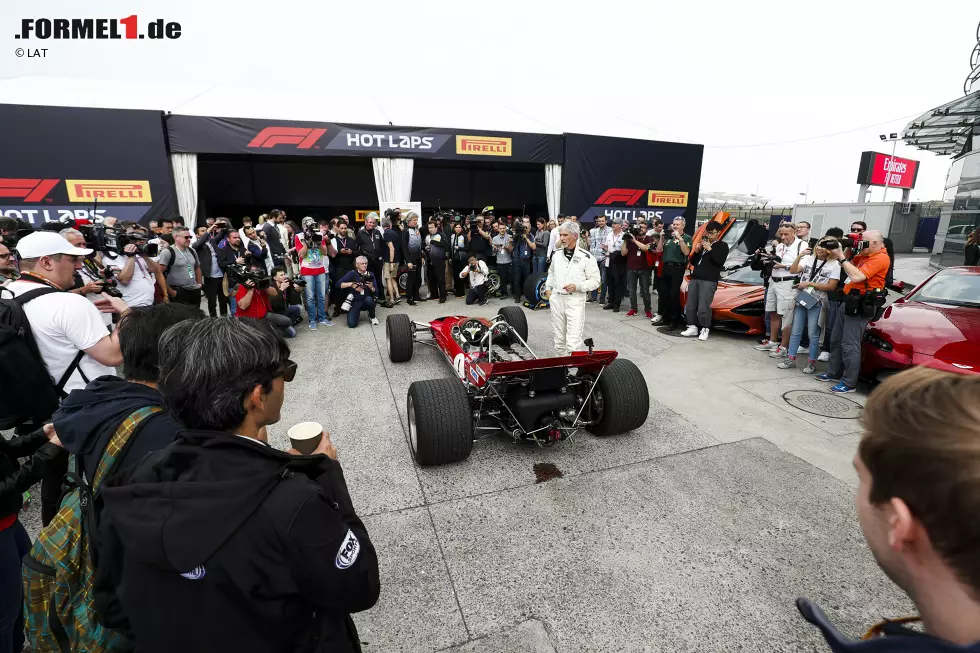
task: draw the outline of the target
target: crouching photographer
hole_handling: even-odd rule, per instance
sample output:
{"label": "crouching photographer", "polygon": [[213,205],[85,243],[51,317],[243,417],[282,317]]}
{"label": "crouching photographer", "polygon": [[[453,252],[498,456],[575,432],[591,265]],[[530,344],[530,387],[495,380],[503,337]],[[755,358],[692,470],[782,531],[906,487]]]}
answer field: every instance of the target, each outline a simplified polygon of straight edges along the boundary
{"label": "crouching photographer", "polygon": [[464,268],[459,274],[460,279],[468,278],[470,282],[470,288],[465,301],[467,305],[471,305],[475,303],[482,305],[487,302],[487,297],[488,287],[486,284],[489,273],[489,269],[484,261],[478,259],[476,254],[470,254],[468,261],[468,266]]}
{"label": "crouching photographer", "polygon": [[269,297],[272,312],[289,318],[293,328],[302,321],[302,309],[303,299],[302,294],[306,284],[304,280],[293,280],[288,277],[283,267],[273,267],[271,272],[272,282],[279,292],[275,295]]}
{"label": "crouching photographer", "polygon": [[228,268],[231,277],[238,286],[236,294],[236,317],[264,320],[274,326],[279,333],[287,338],[294,338],[296,333],[291,319],[285,315],[279,314],[272,311],[270,298],[280,294],[279,289],[271,285],[271,278],[267,276],[264,267],[261,263],[255,263],[249,269],[243,266],[235,265]]}
{"label": "crouching photographer", "polygon": [[368,259],[364,256],[358,256],[355,261],[355,268],[339,280],[338,287],[341,295],[345,297],[341,306],[341,310],[347,312],[347,324],[349,328],[357,328],[361,311],[367,310],[372,325],[380,324],[376,318],[376,301],[374,296],[378,287],[378,283],[374,273],[368,270]]}
{"label": "crouching photographer", "polygon": [[826,382],[838,382],[829,390],[836,393],[852,393],[856,388],[861,362],[861,347],[867,325],[876,315],[885,302],[885,285],[890,263],[890,259],[885,249],[883,236],[880,231],[866,231],[861,236],[861,240],[854,239],[854,246],[849,250],[856,254],[849,261],[844,249],[839,247],[831,251],[831,256],[840,262],[843,271],[850,279],[844,287],[845,300],[842,309],[838,311],[832,333],[830,357],[826,374],[816,375],[818,380]]}

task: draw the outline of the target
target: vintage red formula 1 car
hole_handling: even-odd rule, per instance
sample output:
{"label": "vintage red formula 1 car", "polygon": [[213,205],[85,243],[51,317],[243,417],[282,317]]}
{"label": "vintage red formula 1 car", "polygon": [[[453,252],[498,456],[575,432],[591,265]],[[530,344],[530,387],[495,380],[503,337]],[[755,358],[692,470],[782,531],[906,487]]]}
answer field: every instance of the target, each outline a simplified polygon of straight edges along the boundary
{"label": "vintage red formula 1 car", "polygon": [[527,343],[528,326],[524,312],[518,305],[502,308],[493,319],[458,316],[443,317],[427,323],[412,321],[407,314],[391,314],[386,321],[387,350],[391,361],[397,363],[411,360],[416,342],[427,344],[442,352],[454,371],[456,377],[413,382],[409,388],[407,409],[411,444],[417,462],[424,466],[464,460],[471,452],[474,440],[502,432],[516,440],[548,447],[582,430],[601,436],[619,434],[638,428],[646,421],[649,410],[649,394],[646,382],[638,367],[612,350],[595,350],[590,339],[584,343],[589,349],[566,356],[545,358],[534,355]]}

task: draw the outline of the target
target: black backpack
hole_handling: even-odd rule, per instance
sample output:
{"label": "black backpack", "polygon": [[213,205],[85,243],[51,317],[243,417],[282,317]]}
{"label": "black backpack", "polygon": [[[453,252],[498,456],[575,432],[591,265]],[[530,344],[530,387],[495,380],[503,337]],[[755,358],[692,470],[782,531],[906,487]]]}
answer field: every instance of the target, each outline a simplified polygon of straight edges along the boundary
{"label": "black backpack", "polygon": [[53,414],[64,396],[63,387],[77,368],[85,352],[80,350],[57,384],[52,382],[39,351],[23,308],[24,304],[40,296],[60,291],[49,286],[29,291],[17,297],[11,297],[0,294],[0,378],[5,379],[4,390],[0,395],[0,429],[8,429],[28,423],[39,425]]}

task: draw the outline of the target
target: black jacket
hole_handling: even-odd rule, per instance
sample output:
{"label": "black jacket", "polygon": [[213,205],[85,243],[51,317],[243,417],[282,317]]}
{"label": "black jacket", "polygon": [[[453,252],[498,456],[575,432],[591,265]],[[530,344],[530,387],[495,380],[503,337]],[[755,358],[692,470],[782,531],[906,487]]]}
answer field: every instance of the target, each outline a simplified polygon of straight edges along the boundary
{"label": "black jacket", "polygon": [[382,259],[386,257],[388,251],[387,246],[383,239],[383,234],[381,230],[376,227],[369,233],[363,226],[357,230],[356,238],[357,248],[361,254],[367,257],[369,261]]}
{"label": "black jacket", "polygon": [[[91,482],[99,461],[111,438],[123,420],[140,408],[155,406],[166,408],[163,397],[156,389],[140,384],[129,382],[114,376],[101,376],[89,383],[84,389],[74,390],[66,397],[51,419],[64,448],[77,456],[87,479]],[[128,471],[150,453],[164,448],[173,442],[181,425],[166,411],[147,418],[133,435],[122,459],[117,462],[116,473]]]}
{"label": "black jacket", "polygon": [[980,265],[980,245],[971,243],[966,245],[964,249],[965,258],[964,265],[969,266],[975,266]]}
{"label": "black jacket", "polygon": [[273,222],[267,221],[258,227],[266,236],[266,240],[269,250],[274,257],[281,258],[285,253],[285,247],[281,241],[280,234],[277,225]]}
{"label": "black jacket", "polygon": [[228,266],[235,264],[237,258],[242,257],[248,250],[244,245],[240,244],[237,251],[233,249],[227,242],[224,247],[216,248],[216,252],[218,257],[218,263],[221,270],[225,271]]}
{"label": "black jacket", "polygon": [[194,241],[191,246],[197,253],[201,268],[203,278],[209,278],[212,272],[214,266],[218,264],[211,252],[211,248],[206,246],[210,241],[215,249],[215,256],[218,251],[217,247],[219,240],[215,238],[213,234],[209,232],[205,232],[205,234]]}
{"label": "black jacket", "polygon": [[420,238],[420,254],[418,258],[413,258],[409,248],[410,236],[410,229],[406,225],[402,230],[401,235],[402,255],[406,264],[410,262],[416,264],[420,262],[425,256],[425,238],[428,234],[419,227],[418,231]]}
{"label": "black jacket", "polygon": [[694,267],[691,278],[710,281],[718,281],[728,256],[729,252],[729,248],[728,244],[720,240],[713,244],[710,252],[699,251],[691,255],[691,262]]}
{"label": "black jacket", "polygon": [[[29,434],[12,438],[8,440],[0,434],[0,518],[9,516],[18,512],[23,504],[23,493],[41,480],[45,463],[55,457],[61,450],[55,445],[49,443],[41,428]],[[22,466],[19,462],[18,458],[29,458]]]}
{"label": "black jacket", "polygon": [[256,441],[224,433],[185,430],[171,446],[149,457],[127,477],[116,475],[102,489],[101,549],[96,582],[96,604],[108,625],[130,630],[141,653],[212,653],[219,651],[270,653],[360,651],[359,641],[350,613],[372,608],[379,595],[378,559],[365,527],[355,514],[340,465],[324,456],[292,456]]}
{"label": "black jacket", "polygon": [[909,629],[894,623],[886,625],[883,629],[883,636],[868,640],[852,640],[844,636],[830,623],[825,614],[820,608],[806,599],[800,598],[796,601],[798,609],[806,620],[819,628],[832,653],[980,653],[980,640],[966,647],[962,647],[923,633]]}

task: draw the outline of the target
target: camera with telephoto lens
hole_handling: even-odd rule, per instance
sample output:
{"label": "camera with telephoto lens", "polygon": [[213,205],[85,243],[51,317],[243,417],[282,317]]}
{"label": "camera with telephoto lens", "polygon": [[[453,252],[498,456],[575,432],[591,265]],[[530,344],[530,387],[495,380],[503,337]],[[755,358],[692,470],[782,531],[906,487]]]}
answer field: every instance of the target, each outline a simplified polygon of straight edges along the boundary
{"label": "camera with telephoto lens", "polygon": [[304,228],[305,239],[307,243],[319,247],[323,241],[323,235],[319,231],[312,226]]}
{"label": "camera with telephoto lens", "polygon": [[525,226],[521,220],[516,220],[512,225],[512,229],[514,236],[518,238],[523,237],[525,230]]}
{"label": "camera with telephoto lens", "polygon": [[[231,280],[236,284],[242,285],[249,281],[254,282],[256,289],[268,289],[271,284],[271,279],[268,275],[265,270],[252,268],[245,265],[232,264],[227,269]],[[245,256],[250,258],[250,254]]]}
{"label": "camera with telephoto lens", "polygon": [[845,247],[851,248],[852,254],[856,254],[866,249],[870,246],[870,242],[862,239],[862,234],[858,233],[848,233],[841,240]]}
{"label": "camera with telephoto lens", "polygon": [[303,279],[289,279],[290,284],[297,288],[305,288],[307,282]]}

